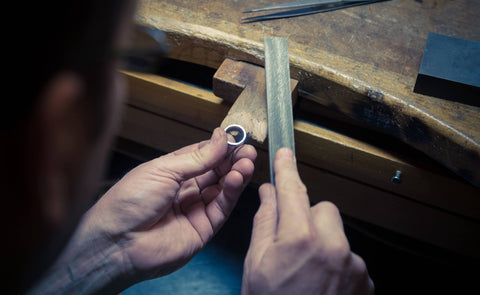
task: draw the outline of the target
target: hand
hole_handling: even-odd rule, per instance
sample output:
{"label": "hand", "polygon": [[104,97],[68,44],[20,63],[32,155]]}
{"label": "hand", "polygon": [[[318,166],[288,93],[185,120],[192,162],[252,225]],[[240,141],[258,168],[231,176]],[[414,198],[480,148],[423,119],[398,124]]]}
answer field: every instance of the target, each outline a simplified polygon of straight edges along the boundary
{"label": "hand", "polygon": [[349,244],[343,230],[343,224],[337,208],[332,203],[322,202],[311,208],[306,189],[298,174],[295,159],[291,150],[285,148],[278,151],[274,160],[275,179],[276,187],[269,184],[262,185],[259,190],[261,204],[255,216],[250,247],[245,261],[242,290],[243,295],[252,294],[373,294],[373,283],[368,275],[365,263],[360,257],[350,251]]}
{"label": "hand", "polygon": [[141,165],[134,169],[108,191],[86,215],[71,244],[78,245],[90,240],[105,241],[96,243],[114,244],[115,248],[108,244],[108,259],[117,261],[124,277],[135,277],[134,282],[170,273],[187,263],[213,236],[226,220],[237,202],[239,196],[253,174],[256,151],[251,145],[245,145],[235,149],[227,145],[227,133],[218,127],[214,132],[210,140],[189,146]]}

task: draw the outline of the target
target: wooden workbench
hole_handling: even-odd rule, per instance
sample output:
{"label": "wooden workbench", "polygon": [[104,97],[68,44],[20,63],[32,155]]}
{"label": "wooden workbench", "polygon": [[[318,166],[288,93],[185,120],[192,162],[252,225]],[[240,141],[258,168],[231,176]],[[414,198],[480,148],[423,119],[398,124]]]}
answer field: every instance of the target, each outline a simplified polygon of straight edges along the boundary
{"label": "wooden workbench", "polygon": [[[308,16],[254,23],[241,23],[242,11],[271,4],[276,1],[187,1],[171,0],[166,1],[142,1],[136,17],[138,24],[165,31],[170,45],[168,57],[217,69],[226,57],[263,66],[263,38],[269,36],[287,37],[289,42],[291,76],[299,81],[298,93],[303,101],[298,107],[309,109],[319,116],[325,116],[360,126],[380,135],[395,138],[399,143],[420,152],[425,160],[432,159],[435,165],[413,162],[383,147],[302,121],[295,121],[297,153],[300,169],[314,202],[324,199],[335,201],[343,213],[466,256],[479,258],[480,210],[480,170],[480,108],[416,94],[413,89],[428,33],[433,32],[480,42],[480,1],[396,0]],[[128,73],[126,77],[130,85],[130,99],[121,136],[164,151],[170,151],[183,145],[207,138],[211,130],[219,124],[230,107],[210,92],[158,76]],[[268,156],[263,146],[259,146],[259,159],[254,181],[260,183],[268,179]],[[401,185],[394,185],[389,181],[397,169],[405,175]],[[453,172],[443,171],[436,164]]]}

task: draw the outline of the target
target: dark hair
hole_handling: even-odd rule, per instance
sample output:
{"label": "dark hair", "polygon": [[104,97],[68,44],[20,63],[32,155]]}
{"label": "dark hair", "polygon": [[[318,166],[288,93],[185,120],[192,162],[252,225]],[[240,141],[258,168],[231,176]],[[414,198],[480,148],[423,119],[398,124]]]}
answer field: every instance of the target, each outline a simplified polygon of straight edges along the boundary
{"label": "dark hair", "polygon": [[32,1],[27,4],[20,1],[11,8],[9,18],[13,18],[18,24],[12,28],[8,28],[7,39],[3,44],[8,44],[7,55],[7,74],[8,78],[7,89],[13,90],[5,100],[2,109],[2,116],[1,133],[10,132],[33,109],[39,95],[53,75],[63,70],[73,71],[80,75],[85,81],[87,94],[96,93],[101,83],[101,72],[102,64],[108,60],[110,54],[114,49],[110,48],[120,19],[121,14],[125,13],[125,6],[129,1],[108,0],[54,1]]}

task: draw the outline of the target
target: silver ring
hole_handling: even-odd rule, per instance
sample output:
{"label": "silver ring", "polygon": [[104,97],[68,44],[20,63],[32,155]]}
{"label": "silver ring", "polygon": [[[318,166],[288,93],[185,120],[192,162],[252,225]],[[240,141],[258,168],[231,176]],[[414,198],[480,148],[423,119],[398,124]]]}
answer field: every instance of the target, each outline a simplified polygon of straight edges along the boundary
{"label": "silver ring", "polygon": [[[233,125],[230,125],[225,128],[225,132],[229,133],[235,138],[235,142],[232,142],[228,141],[228,145],[231,146],[238,146],[244,143],[246,139],[247,135],[246,131],[245,130],[242,126],[235,124],[231,124]],[[238,134],[239,135],[235,135],[230,132],[237,132]],[[241,138],[238,140],[236,139]]]}

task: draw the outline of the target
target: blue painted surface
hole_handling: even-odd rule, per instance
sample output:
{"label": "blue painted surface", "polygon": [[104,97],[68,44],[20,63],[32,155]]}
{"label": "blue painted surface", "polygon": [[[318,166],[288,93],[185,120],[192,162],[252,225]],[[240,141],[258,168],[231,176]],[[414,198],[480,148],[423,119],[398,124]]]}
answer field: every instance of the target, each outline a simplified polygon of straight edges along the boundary
{"label": "blue painted surface", "polygon": [[213,242],[209,244],[185,266],[179,270],[167,276],[143,282],[136,285],[121,293],[127,295],[169,294],[190,295],[210,294],[235,295],[240,294],[243,264],[243,258],[228,251],[217,243]]}

